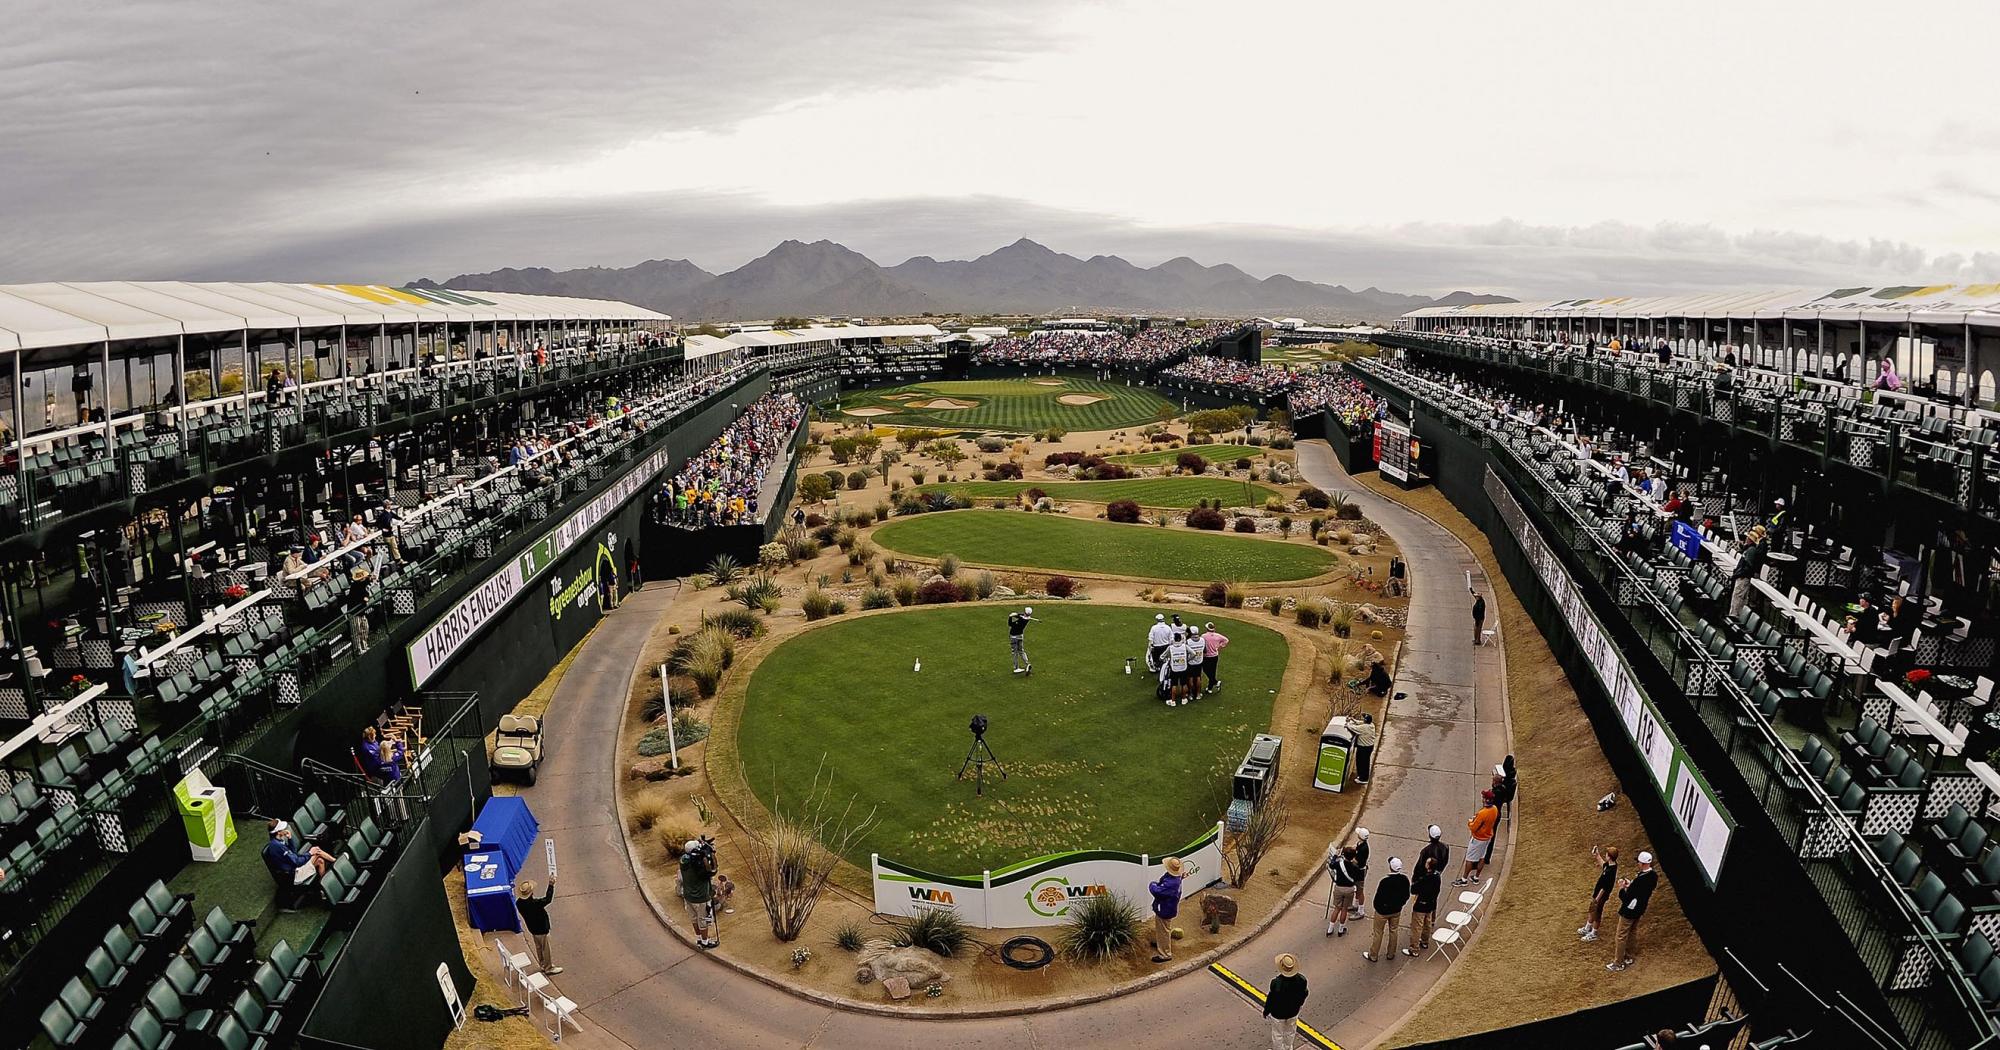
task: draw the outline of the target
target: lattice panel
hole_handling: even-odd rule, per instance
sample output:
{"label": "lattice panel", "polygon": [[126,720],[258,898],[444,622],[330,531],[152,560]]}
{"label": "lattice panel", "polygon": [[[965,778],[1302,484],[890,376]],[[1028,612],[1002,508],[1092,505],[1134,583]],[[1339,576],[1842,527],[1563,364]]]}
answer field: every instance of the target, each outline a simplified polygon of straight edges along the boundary
{"label": "lattice panel", "polygon": [[1927,779],[1928,791],[1925,800],[1923,816],[1928,821],[1942,818],[1954,803],[1963,806],[1968,812],[1979,813],[1986,796],[1986,789],[1978,779],[1968,772],[1951,772],[1933,771]]}
{"label": "lattice panel", "polygon": [[297,706],[302,698],[299,676],[296,672],[287,671],[277,675],[277,703],[281,706]]}
{"label": "lattice panel", "polygon": [[80,647],[84,666],[93,669],[108,669],[115,666],[111,640],[102,638],[88,638],[83,640]]}
{"label": "lattice panel", "polygon": [[29,720],[25,689],[13,687],[0,687],[0,719],[19,720]]}
{"label": "lattice panel", "polygon": [[1710,696],[1715,694],[1723,670],[1720,664],[1703,661],[1693,663],[1688,667],[1687,680],[1684,688],[1689,695],[1698,696]]}
{"label": "lattice panel", "polygon": [[1927,987],[1931,983],[1932,969],[1930,953],[1917,942],[1912,941],[1907,943],[1900,952],[1887,982],[1888,989],[1894,991],[1906,991]]}
{"label": "lattice panel", "polygon": [[1798,429],[1795,419],[1791,414],[1787,413],[1780,417],[1778,429],[1779,439],[1785,441],[1793,441],[1797,439]]}
{"label": "lattice panel", "polygon": [[393,614],[399,616],[408,616],[414,614],[416,607],[416,593],[408,588],[398,588],[391,591],[390,596],[390,606]]}
{"label": "lattice panel", "polygon": [[1822,813],[1810,816],[1803,832],[1799,853],[1803,859],[1831,859],[1843,855],[1849,847],[1844,818],[1837,815],[1830,815]]}
{"label": "lattice panel", "polygon": [[97,845],[107,852],[123,854],[130,851],[130,846],[118,811],[95,813],[91,819],[95,833]]}
{"label": "lattice panel", "polygon": [[135,464],[127,467],[127,490],[130,495],[136,496],[145,494],[148,490],[146,474],[144,466]]}
{"label": "lattice panel", "polygon": [[1921,798],[1920,793],[1903,791],[1873,791],[1866,794],[1861,823],[1862,836],[1872,838],[1893,832],[1906,835],[1913,831]]}
{"label": "lattice panel", "polygon": [[1712,406],[1713,415],[1716,420],[1724,422],[1732,422],[1736,419],[1735,403],[1732,399],[1718,398]]}
{"label": "lattice panel", "polygon": [[1871,719],[1879,725],[1891,725],[1895,709],[1894,702],[1884,695],[1872,695],[1862,699],[1862,716]]}
{"label": "lattice panel", "polygon": [[139,725],[135,705],[132,701],[123,699],[101,699],[90,706],[96,714],[99,722],[119,725],[129,730],[137,730]]}
{"label": "lattice panel", "polygon": [[1849,436],[1849,460],[1853,465],[1863,468],[1871,468],[1875,467],[1876,451],[1876,442],[1859,436]]}

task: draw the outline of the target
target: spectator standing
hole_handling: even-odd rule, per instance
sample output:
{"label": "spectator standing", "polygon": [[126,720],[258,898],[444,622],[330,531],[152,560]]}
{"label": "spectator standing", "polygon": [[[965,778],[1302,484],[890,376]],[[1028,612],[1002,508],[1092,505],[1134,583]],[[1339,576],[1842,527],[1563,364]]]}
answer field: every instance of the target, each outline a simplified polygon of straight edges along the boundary
{"label": "spectator standing", "polygon": [[1354,847],[1329,846],[1327,868],[1330,880],[1330,891],[1326,934],[1330,936],[1344,936],[1361,877],[1361,870],[1354,860]]}
{"label": "spectator standing", "polygon": [[1499,773],[1495,776],[1492,789],[1496,808],[1505,811],[1511,816],[1511,806],[1516,796],[1518,785],[1515,757],[1509,753],[1504,759]]}
{"label": "spectator standing", "polygon": [[1359,784],[1368,784],[1372,777],[1372,756],[1379,739],[1379,732],[1373,721],[1372,715],[1363,713],[1360,717],[1360,721],[1349,726],[1355,745],[1355,782]]}
{"label": "spectator standing", "polygon": [[1417,872],[1411,882],[1412,901],[1411,905],[1412,921],[1410,945],[1403,950],[1404,954],[1413,957],[1430,949],[1432,933],[1435,927],[1435,911],[1442,884],[1441,865],[1435,855],[1424,854],[1419,856]]}
{"label": "spectator standing", "polygon": [[1275,958],[1277,973],[1269,984],[1262,1014],[1269,1022],[1271,1050],[1293,1050],[1297,1044],[1297,1017],[1308,994],[1307,980],[1298,972],[1298,961],[1292,953],[1282,953]]}
{"label": "spectator standing", "polygon": [[1151,962],[1160,964],[1172,961],[1172,920],[1176,917],[1181,894],[1184,865],[1179,857],[1167,857],[1163,863],[1163,874],[1148,886],[1152,899],[1151,909],[1154,916],[1154,942],[1155,952]]}
{"label": "spectator standing", "polygon": [[1404,873],[1402,860],[1398,857],[1391,857],[1388,863],[1389,873],[1380,880],[1371,903],[1373,915],[1371,925],[1371,948],[1361,954],[1370,963],[1384,957],[1384,933],[1387,932],[1387,948],[1389,955],[1396,952],[1402,913],[1411,895],[1411,882]]}
{"label": "spectator standing", "polygon": [[1766,530],[1761,526],[1754,526],[1745,536],[1732,572],[1732,586],[1727,615],[1732,619],[1740,618],[1747,608],[1751,587],[1763,557],[1762,540]]}
{"label": "spectator standing", "polygon": [[1468,821],[1469,839],[1462,875],[1453,882],[1454,887],[1472,884],[1482,877],[1490,852],[1498,821],[1498,812],[1493,791],[1481,791],[1481,806]]}
{"label": "spectator standing", "polygon": [[1438,825],[1432,824],[1427,827],[1428,842],[1420,852],[1418,860],[1419,868],[1427,860],[1434,860],[1440,876],[1448,868],[1449,856],[1449,849],[1442,841],[1442,828]]}
{"label": "spectator standing", "polygon": [[523,879],[516,884],[516,906],[533,946],[538,964],[545,975],[554,976],[563,973],[563,968],[554,964],[549,938],[551,926],[548,911],[554,892],[554,879],[550,880],[545,890],[538,895],[535,880]]}
{"label": "spectator standing", "polygon": [[[1357,827],[1356,832],[1356,842],[1354,848],[1354,858],[1357,887],[1365,887],[1370,849],[1369,845],[1370,831],[1365,827]],[[1351,918],[1358,920],[1364,917],[1364,902],[1357,898],[1352,909]]]}
{"label": "spectator standing", "polygon": [[1618,883],[1619,908],[1617,913],[1618,926],[1614,944],[1614,960],[1605,967],[1612,972],[1620,972],[1635,964],[1637,949],[1637,927],[1649,904],[1650,898],[1657,884],[1657,875],[1653,866],[1653,854],[1642,850],[1637,856],[1639,870],[1634,876]]}
{"label": "spectator standing", "polygon": [[1618,887],[1618,846],[1592,846],[1592,857],[1599,864],[1600,870],[1592,891],[1588,908],[1586,923],[1577,931],[1582,941],[1587,943],[1597,940],[1604,906]]}
{"label": "spectator standing", "polygon": [[1478,646],[1482,644],[1483,630],[1483,624],[1486,614],[1486,604],[1483,596],[1475,592],[1472,613],[1474,623],[1473,640],[1473,645]]}

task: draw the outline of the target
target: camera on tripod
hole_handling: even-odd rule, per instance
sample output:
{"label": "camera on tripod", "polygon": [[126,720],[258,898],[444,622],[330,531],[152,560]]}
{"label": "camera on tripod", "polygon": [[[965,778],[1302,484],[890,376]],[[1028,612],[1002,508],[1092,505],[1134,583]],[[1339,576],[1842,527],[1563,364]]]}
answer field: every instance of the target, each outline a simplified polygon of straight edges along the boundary
{"label": "camera on tripod", "polygon": [[1007,779],[1007,772],[983,737],[990,721],[982,714],[975,714],[970,721],[968,727],[973,735],[973,741],[956,779],[963,780],[970,769],[975,779],[975,795],[982,795],[986,766],[990,764],[997,769],[1002,780]]}
{"label": "camera on tripod", "polygon": [[982,739],[989,724],[987,717],[982,714],[975,714],[968,725],[976,740]]}

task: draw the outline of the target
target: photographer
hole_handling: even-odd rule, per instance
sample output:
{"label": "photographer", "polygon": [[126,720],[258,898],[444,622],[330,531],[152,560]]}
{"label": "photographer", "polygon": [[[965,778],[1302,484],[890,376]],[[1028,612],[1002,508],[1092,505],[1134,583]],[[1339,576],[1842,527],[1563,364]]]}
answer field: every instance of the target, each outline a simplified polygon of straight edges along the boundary
{"label": "photographer", "polygon": [[1032,666],[1025,652],[1025,631],[1029,623],[1037,622],[1032,615],[1032,607],[1024,607],[1020,612],[1009,614],[1007,622],[1014,674],[1032,674]]}
{"label": "photographer", "polygon": [[719,931],[715,919],[715,893],[713,881],[717,871],[717,861],[713,840],[705,836],[687,842],[679,862],[678,890],[697,935],[696,947],[711,950],[719,945]]}

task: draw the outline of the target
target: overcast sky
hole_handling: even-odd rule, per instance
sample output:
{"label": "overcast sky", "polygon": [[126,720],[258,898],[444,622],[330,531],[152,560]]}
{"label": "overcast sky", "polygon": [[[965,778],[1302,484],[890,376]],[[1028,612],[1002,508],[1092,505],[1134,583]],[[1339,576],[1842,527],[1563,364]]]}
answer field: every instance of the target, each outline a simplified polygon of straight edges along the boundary
{"label": "overcast sky", "polygon": [[733,4],[616,0],[557,6],[508,0],[459,5],[236,6],[207,18],[188,3],[25,1],[0,39],[0,281],[151,278],[401,281],[509,266],[627,265],[648,258],[687,258],[715,272],[735,267],[787,237],[836,239],[888,265],[913,255],[969,258],[1025,235],[1072,254],[1118,253],[1146,266],[1180,254],[1267,273],[1403,291],[1496,290],[1524,296],[1736,286],[2000,279],[2000,122],[1991,117],[1990,42],[2000,38],[2000,4],[1743,4],[1180,2],[777,0]]}

